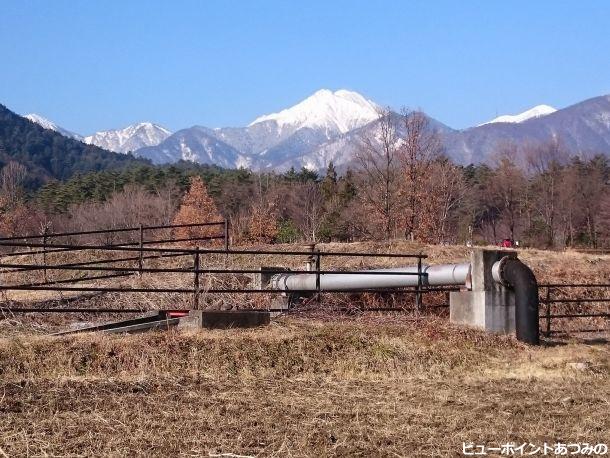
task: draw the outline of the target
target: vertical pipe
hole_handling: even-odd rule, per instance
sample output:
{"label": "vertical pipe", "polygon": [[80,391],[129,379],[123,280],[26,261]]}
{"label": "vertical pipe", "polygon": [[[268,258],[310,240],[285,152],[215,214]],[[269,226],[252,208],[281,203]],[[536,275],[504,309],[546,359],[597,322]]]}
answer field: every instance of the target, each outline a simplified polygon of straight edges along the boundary
{"label": "vertical pipe", "polygon": [[197,247],[194,256],[194,288],[193,307],[195,310],[199,309],[199,270],[200,272],[199,264],[200,258],[199,247]]}

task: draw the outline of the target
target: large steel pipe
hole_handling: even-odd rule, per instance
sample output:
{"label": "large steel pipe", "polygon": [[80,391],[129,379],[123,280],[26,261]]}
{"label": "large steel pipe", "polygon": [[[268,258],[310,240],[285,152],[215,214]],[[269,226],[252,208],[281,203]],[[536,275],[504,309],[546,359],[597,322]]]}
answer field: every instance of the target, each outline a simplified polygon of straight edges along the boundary
{"label": "large steel pipe", "polygon": [[[338,291],[368,289],[377,289],[411,287],[418,285],[418,266],[371,270],[366,270],[356,274],[352,273],[340,274],[335,273],[329,274],[320,273],[320,291]],[[440,286],[465,285],[470,272],[470,263],[428,266],[430,265],[422,265],[421,269],[422,274],[421,281],[422,286]],[[291,274],[287,272],[272,276],[270,283],[272,288],[289,291],[316,291],[316,274]]]}
{"label": "large steel pipe", "polygon": [[536,345],[540,344],[539,337],[539,296],[537,280],[534,274],[530,268],[519,260],[514,258],[505,257],[492,266],[492,276],[495,281],[513,290],[515,295],[515,319],[516,335],[518,340],[529,344]]}

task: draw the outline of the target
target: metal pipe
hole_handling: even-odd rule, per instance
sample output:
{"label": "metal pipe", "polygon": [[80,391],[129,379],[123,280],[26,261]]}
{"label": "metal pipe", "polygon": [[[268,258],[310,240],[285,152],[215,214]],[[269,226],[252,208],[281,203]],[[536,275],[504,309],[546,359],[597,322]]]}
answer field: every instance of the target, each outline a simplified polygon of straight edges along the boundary
{"label": "metal pipe", "polygon": [[492,266],[492,276],[495,281],[513,290],[515,295],[515,321],[516,335],[518,340],[532,345],[537,345],[540,343],[539,338],[539,297],[537,280],[531,269],[519,260],[508,256],[503,258]]}
{"label": "metal pipe", "polygon": [[[417,286],[420,278],[422,286],[438,286],[465,285],[470,272],[470,263],[462,263],[460,264],[449,264],[432,266],[424,264],[421,268],[421,277],[418,273],[418,266],[412,266],[401,268],[378,269],[359,272],[358,274],[347,273],[319,274],[319,291],[336,291],[389,288],[399,288]],[[270,282],[271,288],[286,291],[317,291],[317,274],[297,274],[286,272],[272,276]]]}

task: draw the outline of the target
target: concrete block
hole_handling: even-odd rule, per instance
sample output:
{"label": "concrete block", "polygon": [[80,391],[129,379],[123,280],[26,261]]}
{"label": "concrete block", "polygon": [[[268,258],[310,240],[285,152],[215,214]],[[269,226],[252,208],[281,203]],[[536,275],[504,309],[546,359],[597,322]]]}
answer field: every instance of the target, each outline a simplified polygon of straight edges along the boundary
{"label": "concrete block", "polygon": [[483,291],[450,292],[450,322],[471,327],[494,333],[508,334],[515,332],[515,315],[514,296],[510,291],[498,293],[493,291],[489,292]]}
{"label": "concrete block", "polygon": [[268,325],[270,322],[270,312],[266,311],[252,310],[233,310],[229,311],[213,310],[193,310],[189,312],[189,316],[181,318],[179,328],[184,329],[202,329],[200,328],[213,329],[249,328]]}
{"label": "concrete block", "polygon": [[507,256],[516,258],[516,251],[474,249],[471,255],[471,291],[450,292],[450,322],[472,327],[490,332],[507,334],[515,332],[515,304],[513,291],[495,282],[492,277],[491,270],[494,263]]}

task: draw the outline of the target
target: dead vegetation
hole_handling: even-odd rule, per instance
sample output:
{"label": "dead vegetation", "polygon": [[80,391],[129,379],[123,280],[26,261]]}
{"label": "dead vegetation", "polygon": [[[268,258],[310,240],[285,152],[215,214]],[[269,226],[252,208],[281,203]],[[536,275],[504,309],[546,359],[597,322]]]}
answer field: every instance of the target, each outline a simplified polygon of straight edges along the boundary
{"label": "dead vegetation", "polygon": [[[540,283],[610,283],[610,255],[565,251],[561,252],[530,249],[519,250],[519,257],[533,269]],[[254,286],[254,274],[236,274],[226,275],[202,274],[199,307],[219,309],[244,308],[267,308],[273,299],[274,294],[208,294],[207,290],[235,287],[249,288]],[[388,242],[331,243],[318,245],[321,251],[329,251],[426,253],[429,257],[423,262],[432,264],[462,262],[468,259],[470,251],[466,246],[427,245],[399,240]],[[106,307],[148,310],[162,308],[180,309],[193,307],[192,295],[180,293],[107,293],[70,304],[75,307]],[[257,269],[261,266],[269,266],[302,269],[307,256],[259,255],[246,255],[202,254],[200,264],[202,268],[232,269]],[[148,273],[104,280],[81,281],[75,286],[91,286],[137,288],[193,288],[193,273]],[[356,312],[361,308],[384,307],[412,308],[413,295],[325,295],[322,307]],[[72,292],[35,291],[1,291],[0,296],[4,304],[9,305],[56,307],[69,301],[80,294]],[[321,269],[359,269],[411,265],[415,260],[396,258],[323,257]],[[47,262],[54,264],[81,262],[93,259],[107,259],[111,257],[134,257],[135,252],[120,253],[89,250],[85,252],[60,252],[47,255]],[[609,326],[606,318],[588,318],[575,320],[555,320],[552,328],[556,330],[572,330],[580,328],[603,329]],[[601,298],[608,296],[608,289],[574,288],[552,288],[551,297],[571,299],[580,297]],[[553,304],[553,313],[594,313],[608,310],[608,303]],[[145,259],[144,267],[152,267],[192,269],[193,256]],[[2,273],[2,282],[10,284],[30,283],[44,280],[39,270],[34,272]],[[105,275],[112,272],[78,271],[58,271],[48,270],[46,276],[50,280],[63,280]],[[424,303],[430,305],[448,304],[444,292],[424,296]],[[268,245],[244,248],[281,250],[305,250],[300,245]],[[7,258],[11,262],[42,263],[42,254]],[[16,320],[22,319],[16,316],[9,322],[0,320],[0,335],[10,333]],[[66,319],[87,322],[97,318],[90,315],[70,316]],[[137,267],[137,259],[111,265],[118,267]],[[59,325],[46,331],[59,330],[63,322],[57,317],[50,321]],[[33,326],[30,331],[45,332],[44,327]],[[540,297],[545,298],[547,291],[542,287]],[[20,333],[29,328],[21,326]]]}
{"label": "dead vegetation", "polygon": [[[354,306],[355,297],[339,296],[331,306],[353,308],[342,314],[310,304],[301,311],[273,322],[270,327],[253,330],[204,331],[196,334],[154,333],[124,336],[88,334],[57,338],[42,335],[67,326],[68,320],[84,322],[101,319],[87,314],[44,316],[37,314],[7,316],[0,325],[0,429],[0,456],[219,456],[226,454],[261,456],[460,456],[462,441],[491,445],[506,442],[607,442],[610,435],[610,348],[603,340],[546,340],[541,348],[525,347],[510,337],[493,336],[449,325],[447,319],[434,313],[418,316],[408,313],[358,313]],[[522,250],[519,256],[534,269],[540,282],[607,282],[610,275],[608,255]],[[400,241],[389,244],[323,245],[322,250],[426,252],[430,263],[461,262],[469,255],[466,247],[426,246]],[[71,305],[155,308],[162,307],[185,308],[191,306],[189,295],[110,294],[92,296]],[[262,256],[205,256],[206,265],[253,267],[264,265],[301,268],[302,259]],[[189,285],[190,279],[181,274],[149,274],[112,280],[112,284],[141,285]],[[201,303],[207,306],[264,305],[265,297],[232,296],[207,295]],[[330,259],[328,266],[349,268],[382,267],[371,260],[349,257]],[[59,298],[56,293],[22,294],[21,303]],[[166,259],[149,265],[188,266],[191,259]],[[404,265],[402,260],[384,259],[383,266]],[[375,306],[378,296],[357,299]],[[425,297],[426,304],[445,298]]]}
{"label": "dead vegetation", "polygon": [[0,446],[8,456],[211,456],[227,453],[256,456],[458,456],[462,441],[484,443],[569,440],[594,442],[607,440],[610,428],[607,412],[610,399],[608,346],[567,345],[534,349],[524,347],[509,338],[489,336],[448,326],[445,320],[401,318],[358,318],[320,321],[291,318],[275,322],[271,328],[246,331],[206,331],[197,334],[153,333],[129,336],[82,335],[62,338],[37,337],[4,339],[0,344],[0,367],[2,371]]}

